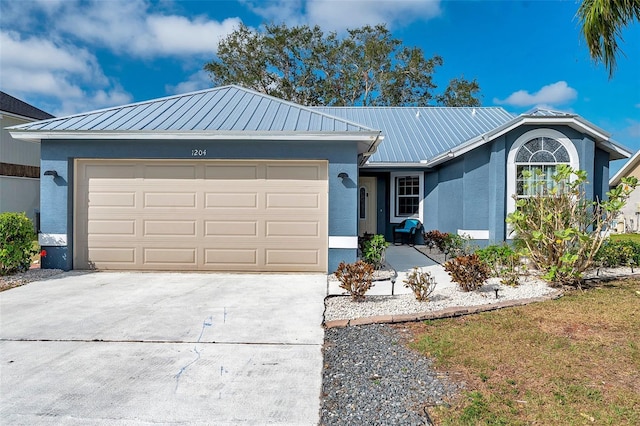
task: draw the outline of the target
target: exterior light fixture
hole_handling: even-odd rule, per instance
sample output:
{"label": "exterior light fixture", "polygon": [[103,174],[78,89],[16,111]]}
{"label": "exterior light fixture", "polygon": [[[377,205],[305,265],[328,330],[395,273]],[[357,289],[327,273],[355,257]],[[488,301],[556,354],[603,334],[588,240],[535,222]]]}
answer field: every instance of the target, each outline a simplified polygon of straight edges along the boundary
{"label": "exterior light fixture", "polygon": [[341,172],[338,174],[338,178],[342,179],[343,180],[350,177],[349,176],[346,172]]}
{"label": "exterior light fixture", "polygon": [[57,172],[58,171],[52,170],[48,170],[44,172],[44,176],[52,176],[53,178],[54,179],[58,177],[59,176]]}

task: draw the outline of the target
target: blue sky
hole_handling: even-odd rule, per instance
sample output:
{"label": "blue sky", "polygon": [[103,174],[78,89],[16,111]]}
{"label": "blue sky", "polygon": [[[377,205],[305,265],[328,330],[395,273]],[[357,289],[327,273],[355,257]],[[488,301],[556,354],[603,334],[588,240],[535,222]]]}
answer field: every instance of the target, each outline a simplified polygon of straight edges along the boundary
{"label": "blue sky", "polygon": [[[241,22],[256,29],[264,22],[320,25],[324,30],[342,32],[347,28],[384,22],[395,36],[408,45],[420,46],[427,56],[441,55],[445,63],[434,74],[441,91],[450,79],[462,75],[468,79],[476,78],[482,90],[482,106],[501,106],[513,113],[521,113],[538,106],[577,113],[611,133],[613,138],[635,152],[640,146],[640,23],[624,29],[622,48],[626,56],[619,56],[617,74],[609,81],[607,70],[591,62],[575,16],[579,1],[553,1],[339,0],[277,0],[271,1],[177,0],[0,0],[0,89],[58,116],[212,87],[202,66],[215,57],[217,42]],[[617,170],[623,162],[615,162],[612,169]]]}

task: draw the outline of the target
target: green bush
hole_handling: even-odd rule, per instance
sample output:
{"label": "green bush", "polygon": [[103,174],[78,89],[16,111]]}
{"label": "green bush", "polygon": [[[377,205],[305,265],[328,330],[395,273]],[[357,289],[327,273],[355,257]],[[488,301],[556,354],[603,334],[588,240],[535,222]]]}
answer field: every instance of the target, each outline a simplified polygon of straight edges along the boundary
{"label": "green bush", "polygon": [[363,245],[363,257],[364,261],[372,265],[375,269],[379,269],[382,267],[384,260],[384,255],[385,251],[389,244],[385,239],[384,235],[375,235],[365,241]]}
{"label": "green bush", "polygon": [[32,257],[37,251],[34,247],[33,242],[36,237],[32,223],[24,213],[11,213],[9,212],[0,214],[0,275],[5,275],[14,273],[20,271],[27,270],[30,266]]}
{"label": "green bush", "polygon": [[549,182],[539,169],[535,174],[523,171],[523,178],[533,183],[524,186],[533,195],[527,198],[516,198],[516,211],[508,215],[507,222],[512,226],[516,236],[527,248],[527,256],[535,267],[544,273],[543,278],[555,285],[568,285],[580,287],[586,270],[594,265],[595,257],[605,238],[605,234],[613,220],[624,206],[629,196],[638,183],[636,177],[622,178],[622,183],[608,192],[605,200],[592,200],[586,196],[587,172],[582,170],[575,170],[567,165],[558,165],[556,171]]}
{"label": "green bush", "polygon": [[358,260],[357,262],[350,264],[343,262],[340,263],[334,274],[340,282],[339,286],[347,291],[351,296],[353,301],[359,302],[364,301],[366,292],[372,287],[373,272],[374,270],[371,264]]}
{"label": "green bush", "polygon": [[478,256],[480,260],[488,266],[490,270],[491,276],[499,277],[502,284],[516,287],[519,283],[520,267],[521,269],[520,259],[520,255],[506,244],[500,245],[490,245],[475,252]]}
{"label": "green bush", "polygon": [[636,266],[640,265],[640,244],[631,240],[614,240],[610,239],[605,241],[598,251],[595,257],[597,263],[602,266],[606,267],[629,266]]}
{"label": "green bush", "polygon": [[471,291],[480,288],[490,276],[490,271],[488,266],[480,260],[477,254],[470,254],[472,255],[460,256],[444,263],[444,268],[449,274],[454,282],[458,283],[459,287],[464,291]]}

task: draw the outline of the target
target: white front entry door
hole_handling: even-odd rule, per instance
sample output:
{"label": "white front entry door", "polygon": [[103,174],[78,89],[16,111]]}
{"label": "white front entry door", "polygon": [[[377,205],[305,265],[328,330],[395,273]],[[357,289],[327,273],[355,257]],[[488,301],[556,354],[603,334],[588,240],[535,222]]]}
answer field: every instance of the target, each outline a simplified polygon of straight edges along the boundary
{"label": "white front entry door", "polygon": [[361,237],[364,233],[371,234],[377,234],[377,215],[376,208],[377,200],[376,191],[377,177],[360,177],[359,181],[358,196],[358,232]]}

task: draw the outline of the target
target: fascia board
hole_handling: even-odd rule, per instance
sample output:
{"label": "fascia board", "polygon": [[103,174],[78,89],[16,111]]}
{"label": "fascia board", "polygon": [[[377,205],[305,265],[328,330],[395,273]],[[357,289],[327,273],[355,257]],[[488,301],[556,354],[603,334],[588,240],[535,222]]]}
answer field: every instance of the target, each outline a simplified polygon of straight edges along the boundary
{"label": "fascia board", "polygon": [[631,154],[630,152],[614,142],[610,140],[610,135],[601,129],[578,117],[517,117],[516,119],[480,136],[476,137],[449,151],[438,156],[431,160],[426,161],[426,166],[431,167],[440,164],[448,160],[464,154],[509,132],[522,125],[534,124],[538,125],[542,124],[551,125],[567,125],[577,130],[581,130],[595,137],[596,141],[613,153],[617,153],[628,158]]}
{"label": "fascia board", "polygon": [[407,163],[385,163],[377,162],[375,163],[367,163],[361,168],[372,169],[387,169],[404,168],[421,169],[430,168],[424,163],[417,163],[413,162]]}
{"label": "fascia board", "polygon": [[334,141],[362,141],[369,142],[373,145],[380,135],[380,131],[343,132],[251,132],[241,131],[237,132],[211,131],[168,132],[108,131],[39,131],[8,130],[14,139],[66,140],[129,140],[133,139],[148,140],[268,140],[311,140]]}

